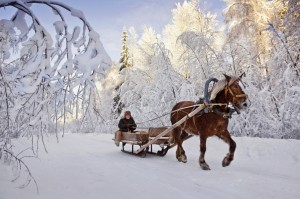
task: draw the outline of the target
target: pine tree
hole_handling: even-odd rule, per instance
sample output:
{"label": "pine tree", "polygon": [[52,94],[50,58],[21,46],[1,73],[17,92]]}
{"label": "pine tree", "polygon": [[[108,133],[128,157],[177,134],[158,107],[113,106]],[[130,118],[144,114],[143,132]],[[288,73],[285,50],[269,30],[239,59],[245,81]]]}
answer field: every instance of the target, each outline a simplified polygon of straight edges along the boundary
{"label": "pine tree", "polygon": [[122,47],[120,63],[121,64],[120,71],[131,66],[131,64],[129,62],[129,52],[127,44],[127,38],[128,36],[126,30],[123,30],[122,35]]}

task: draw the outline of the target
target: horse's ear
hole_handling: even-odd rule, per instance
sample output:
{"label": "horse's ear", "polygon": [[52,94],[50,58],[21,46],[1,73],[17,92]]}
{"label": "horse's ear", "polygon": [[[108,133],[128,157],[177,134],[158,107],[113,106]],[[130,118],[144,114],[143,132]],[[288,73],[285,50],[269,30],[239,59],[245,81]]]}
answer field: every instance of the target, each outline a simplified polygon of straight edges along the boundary
{"label": "horse's ear", "polygon": [[246,75],[244,71],[239,77],[239,79],[242,79],[242,77],[246,77]]}
{"label": "horse's ear", "polygon": [[231,77],[225,74],[223,74],[225,78],[227,83],[229,83],[231,78]]}

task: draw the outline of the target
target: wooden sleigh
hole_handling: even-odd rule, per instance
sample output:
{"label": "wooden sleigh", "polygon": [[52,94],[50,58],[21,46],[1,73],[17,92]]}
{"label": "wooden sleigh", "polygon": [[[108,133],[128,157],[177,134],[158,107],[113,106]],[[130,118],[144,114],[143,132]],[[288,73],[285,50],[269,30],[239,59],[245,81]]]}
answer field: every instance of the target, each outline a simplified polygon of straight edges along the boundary
{"label": "wooden sleigh", "polygon": [[[122,137],[121,141],[122,145],[122,152],[128,153],[142,157],[145,157],[147,153],[155,154],[161,156],[165,156],[169,149],[173,148],[176,144],[172,136],[172,130],[182,124],[190,118],[197,114],[197,113],[205,108],[205,104],[202,104],[197,107],[191,112],[180,120],[167,129],[167,127],[149,128],[148,132],[144,131],[139,131],[134,133],[128,132],[122,132]],[[162,149],[156,152],[153,151],[153,150],[153,145],[157,145]],[[125,150],[125,145],[131,145],[131,150]],[[140,146],[136,151],[134,148],[134,146]],[[189,135],[185,139],[189,139],[193,135]]]}
{"label": "wooden sleigh", "polygon": [[[140,148],[147,144],[154,139],[162,132],[168,128],[166,127],[151,128],[147,131],[137,131],[133,133],[129,132],[122,132],[122,138],[120,142],[122,145],[122,150],[123,152],[145,157],[147,153],[155,154],[161,156],[165,156],[168,151],[169,148],[174,144],[174,140],[171,132],[161,137],[154,142],[139,153],[135,153],[134,147],[137,146]],[[156,145],[160,147],[160,151],[154,152],[154,148],[158,148],[153,146]],[[125,145],[131,145],[131,150],[125,150]]]}

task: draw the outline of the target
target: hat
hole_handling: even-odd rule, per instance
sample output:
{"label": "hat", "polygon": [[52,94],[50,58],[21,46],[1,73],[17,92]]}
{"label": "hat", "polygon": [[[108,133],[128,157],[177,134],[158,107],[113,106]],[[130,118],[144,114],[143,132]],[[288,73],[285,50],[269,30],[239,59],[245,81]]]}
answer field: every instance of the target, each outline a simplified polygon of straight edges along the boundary
{"label": "hat", "polygon": [[131,112],[129,111],[125,111],[124,116],[125,118],[126,115],[130,115],[131,117]]}

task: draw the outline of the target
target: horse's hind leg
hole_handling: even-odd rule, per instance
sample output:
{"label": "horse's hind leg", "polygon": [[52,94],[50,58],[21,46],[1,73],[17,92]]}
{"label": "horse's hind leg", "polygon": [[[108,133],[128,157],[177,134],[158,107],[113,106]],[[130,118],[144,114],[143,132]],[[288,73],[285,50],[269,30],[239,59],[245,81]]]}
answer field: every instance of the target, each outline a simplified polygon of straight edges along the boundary
{"label": "horse's hind leg", "polygon": [[229,152],[224,158],[222,162],[222,166],[224,167],[229,166],[231,162],[234,158],[234,153],[236,148],[236,144],[234,140],[231,137],[228,131],[229,130],[225,130],[222,134],[217,137],[219,137],[223,140],[228,144],[229,144]]}
{"label": "horse's hind leg", "polygon": [[177,145],[176,156],[177,160],[180,162],[186,163],[187,161],[187,156],[186,158],[185,152],[182,146],[182,143],[184,138],[183,138],[186,133],[184,132],[183,132],[184,134],[183,135],[180,128],[175,128],[173,131],[173,136]]}
{"label": "horse's hind leg", "polygon": [[205,160],[206,144],[207,137],[201,136],[200,137],[200,152],[199,163],[200,167],[204,170],[210,170],[210,168],[208,164],[207,164]]}

